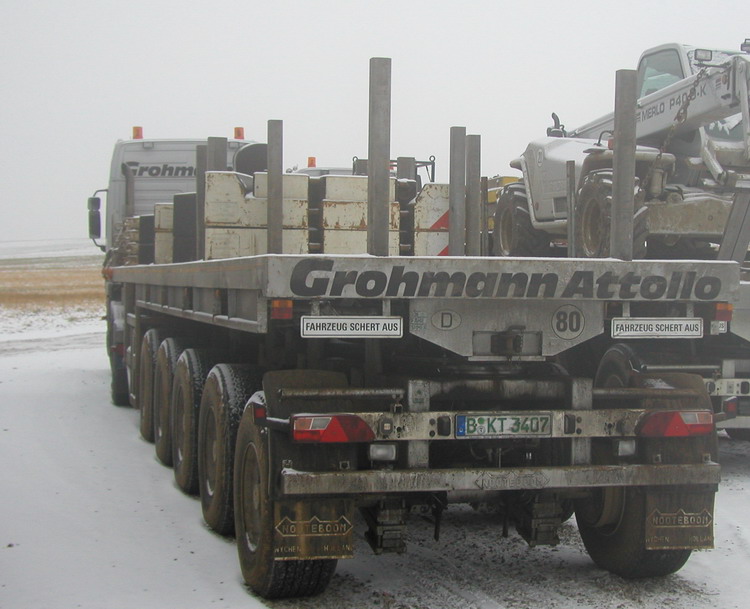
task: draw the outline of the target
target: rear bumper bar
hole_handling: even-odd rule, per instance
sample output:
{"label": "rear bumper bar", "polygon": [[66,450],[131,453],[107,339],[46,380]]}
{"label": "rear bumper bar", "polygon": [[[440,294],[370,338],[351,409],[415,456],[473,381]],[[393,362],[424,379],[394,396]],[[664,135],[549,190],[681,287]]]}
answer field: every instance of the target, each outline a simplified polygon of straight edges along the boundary
{"label": "rear bumper bar", "polygon": [[714,485],[720,482],[720,465],[714,462],[697,465],[566,466],[467,470],[440,469],[343,471],[339,472],[303,472],[292,469],[281,470],[280,495],[285,496],[310,496],[430,492],[444,492],[567,489],[583,489],[608,486],[659,486],[692,485]]}

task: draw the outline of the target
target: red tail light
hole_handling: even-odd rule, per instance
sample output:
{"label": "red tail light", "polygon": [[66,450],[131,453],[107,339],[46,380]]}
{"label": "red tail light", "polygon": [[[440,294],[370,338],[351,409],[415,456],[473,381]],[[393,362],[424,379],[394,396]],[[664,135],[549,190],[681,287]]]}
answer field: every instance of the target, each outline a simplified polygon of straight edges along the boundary
{"label": "red tail light", "polygon": [[271,319],[280,320],[289,320],[293,319],[293,300],[277,299],[271,301],[271,308],[270,315]]}
{"label": "red tail light", "polygon": [[334,443],[369,442],[375,440],[375,434],[365,421],[356,415],[341,414],[339,415],[296,415],[292,417],[292,440],[299,442]]}
{"label": "red tail light", "polygon": [[716,321],[731,321],[733,314],[733,305],[730,303],[717,303],[715,306],[715,317],[714,315]]}
{"label": "red tail light", "polygon": [[713,414],[709,411],[658,411],[648,414],[641,420],[637,432],[640,437],[686,437],[711,434],[714,430]]}

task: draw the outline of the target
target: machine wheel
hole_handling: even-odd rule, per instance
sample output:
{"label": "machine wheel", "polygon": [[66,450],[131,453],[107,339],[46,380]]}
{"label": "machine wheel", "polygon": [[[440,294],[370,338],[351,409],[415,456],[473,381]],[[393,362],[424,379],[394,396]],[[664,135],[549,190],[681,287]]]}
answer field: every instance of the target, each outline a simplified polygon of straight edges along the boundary
{"label": "machine wheel", "polygon": [[527,197],[524,186],[516,183],[506,186],[498,200],[494,218],[493,247],[495,256],[508,256],[531,257],[548,256],[550,252],[550,238],[546,232],[534,228],[529,214]]}
{"label": "machine wheel", "polygon": [[240,567],[246,583],[254,592],[267,599],[316,595],[325,590],[336,569],[337,560],[292,560],[274,561],[273,556],[273,522],[274,504],[269,495],[269,473],[268,436],[265,430],[258,429],[253,420],[252,414],[249,409],[242,417],[237,436],[234,476],[234,500],[235,526]]}
{"label": "machine wheel", "polygon": [[154,442],[153,431],[154,427],[154,376],[157,350],[162,340],[162,335],[159,329],[153,328],[146,331],[142,339],[138,367],[139,371],[138,380],[138,397],[137,401],[140,411],[140,434],[147,442]]}
{"label": "machine wheel", "polygon": [[733,428],[729,429],[724,429],[732,440],[743,441],[750,441],[750,429],[742,428]]}
{"label": "machine wheel", "polygon": [[[601,170],[586,175],[578,195],[575,209],[576,229],[576,250],[579,256],[590,258],[608,257],[610,253],[610,233],[613,192],[613,178],[611,170]],[[633,243],[633,259],[646,258],[647,217],[648,208],[636,196],[634,216]]]}
{"label": "machine wheel", "polygon": [[172,437],[170,423],[171,402],[174,374],[178,357],[188,344],[181,338],[166,338],[161,344],[157,352],[154,376],[154,439],[156,455],[161,462],[167,466],[172,466]]}
{"label": "machine wheel", "polygon": [[172,405],[170,411],[170,422],[172,442],[172,460],[176,484],[186,493],[194,495],[198,494],[198,463],[197,459],[198,425],[199,414],[204,385],[209,372],[218,359],[217,355],[209,351],[190,349],[185,349],[178,358],[175,369],[172,391]]}
{"label": "machine wheel", "polygon": [[[635,487],[605,487],[594,491],[592,498],[576,501],[576,519],[583,543],[590,557],[599,567],[625,578],[638,578],[668,575],[680,569],[690,556],[692,550],[649,550],[645,549],[646,497],[642,489]],[[600,363],[594,382],[594,387],[632,387],[641,367],[641,363],[633,350],[625,345],[617,343],[605,353]],[[594,464],[611,464],[613,458],[604,451],[591,450]]]}
{"label": "machine wheel", "polygon": [[233,498],[232,486],[233,482],[234,452],[239,422],[245,405],[251,394],[251,381],[250,368],[246,366],[218,364],[209,372],[204,388],[200,407],[198,433],[198,472],[199,488],[204,519],[213,530],[222,535],[232,535],[234,531]]}

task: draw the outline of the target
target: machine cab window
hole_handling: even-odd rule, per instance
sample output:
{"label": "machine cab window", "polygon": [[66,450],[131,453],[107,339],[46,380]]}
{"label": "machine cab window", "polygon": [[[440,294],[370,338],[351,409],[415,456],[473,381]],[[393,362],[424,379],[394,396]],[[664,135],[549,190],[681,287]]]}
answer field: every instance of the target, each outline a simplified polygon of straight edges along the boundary
{"label": "machine cab window", "polygon": [[675,49],[666,49],[643,57],[638,68],[638,83],[639,97],[649,95],[685,78],[679,55]]}

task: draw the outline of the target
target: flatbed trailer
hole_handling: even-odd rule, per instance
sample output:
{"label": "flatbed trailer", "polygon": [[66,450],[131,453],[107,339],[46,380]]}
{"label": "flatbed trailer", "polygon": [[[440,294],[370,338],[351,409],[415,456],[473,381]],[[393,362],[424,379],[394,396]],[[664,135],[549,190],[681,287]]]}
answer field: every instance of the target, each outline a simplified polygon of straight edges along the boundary
{"label": "flatbed trailer", "polygon": [[[218,168],[198,176],[205,195],[204,226],[206,259],[169,263],[107,264],[108,347],[113,365],[113,397],[140,409],[141,436],[154,443],[159,460],[174,467],[175,481],[184,492],[199,495],[205,521],[215,532],[236,537],[242,575],[253,591],[267,598],[316,594],[327,587],[339,559],[352,558],[355,515],[364,519],[366,539],[375,553],[405,552],[409,514],[431,517],[438,538],[442,512],[452,503],[468,503],[498,512],[498,539],[512,526],[531,546],[558,543],[558,528],[574,512],[585,547],[596,565],[627,578],[657,576],[678,571],[694,549],[712,548],[714,496],[719,482],[714,408],[700,374],[646,370],[640,356],[667,363],[685,362],[684,352],[699,350],[726,326],[714,323],[738,296],[740,269],[738,262],[549,258],[499,258],[483,255],[478,225],[467,193],[480,190],[478,174],[443,188],[389,177],[387,152],[371,147],[368,176],[322,176],[320,182],[284,175],[272,159],[280,158],[269,122],[268,170],[247,175]],[[214,230],[210,224],[216,218],[241,217],[244,224]],[[386,130],[371,118],[371,141]],[[367,192],[367,200],[351,201],[354,192]],[[172,237],[175,253],[181,240],[175,227]],[[452,219],[449,234],[442,220],[448,213]],[[439,213],[420,216],[422,207]],[[347,191],[349,200],[332,196]]]}

